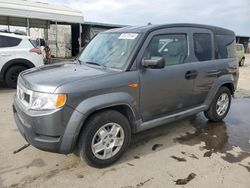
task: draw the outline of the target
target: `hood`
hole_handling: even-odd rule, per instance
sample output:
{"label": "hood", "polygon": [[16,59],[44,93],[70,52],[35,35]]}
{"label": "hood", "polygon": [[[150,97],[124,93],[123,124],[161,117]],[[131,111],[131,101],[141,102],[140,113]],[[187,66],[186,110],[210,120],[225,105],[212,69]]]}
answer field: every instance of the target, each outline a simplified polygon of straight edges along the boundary
{"label": "hood", "polygon": [[112,73],[102,69],[97,68],[93,68],[85,65],[82,65],[74,63],[59,63],[57,64],[43,66],[30,69],[27,70],[21,73],[19,77],[18,82],[27,88],[35,91],[46,92],[53,92],[57,89],[56,88],[64,84],[72,82],[79,80],[83,80],[83,81],[91,79],[105,75],[109,73]]}

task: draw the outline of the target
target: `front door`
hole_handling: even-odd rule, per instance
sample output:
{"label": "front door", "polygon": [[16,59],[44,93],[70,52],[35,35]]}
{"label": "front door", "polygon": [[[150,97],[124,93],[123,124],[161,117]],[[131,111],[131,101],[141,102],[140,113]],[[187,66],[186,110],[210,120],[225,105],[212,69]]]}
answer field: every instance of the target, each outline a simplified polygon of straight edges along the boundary
{"label": "front door", "polygon": [[195,70],[192,70],[187,62],[189,61],[188,33],[182,32],[186,30],[179,28],[177,29],[166,29],[150,33],[142,48],[140,63],[142,59],[150,59],[156,57],[162,57],[165,61],[165,68],[161,69],[157,69],[145,68],[139,65],[140,89],[140,109],[142,116],[143,122],[182,111],[189,108],[192,104],[192,97],[194,84],[194,80],[196,76]]}

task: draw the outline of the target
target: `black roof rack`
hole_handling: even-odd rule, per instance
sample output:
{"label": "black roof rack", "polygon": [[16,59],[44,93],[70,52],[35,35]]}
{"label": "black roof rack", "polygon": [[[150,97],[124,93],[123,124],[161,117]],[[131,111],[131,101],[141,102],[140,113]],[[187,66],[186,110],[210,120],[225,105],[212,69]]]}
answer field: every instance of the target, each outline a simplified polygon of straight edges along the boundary
{"label": "black roof rack", "polygon": [[[235,33],[233,31],[223,28],[215,26],[205,25],[201,24],[185,23],[177,23],[175,24],[169,24],[155,25],[137,26],[123,27],[125,28],[113,29],[109,31],[112,32],[147,32],[151,32],[158,29],[170,28],[177,27],[187,27],[202,28],[211,30],[214,34],[219,35],[235,35]],[[107,32],[109,32],[108,30]]]}

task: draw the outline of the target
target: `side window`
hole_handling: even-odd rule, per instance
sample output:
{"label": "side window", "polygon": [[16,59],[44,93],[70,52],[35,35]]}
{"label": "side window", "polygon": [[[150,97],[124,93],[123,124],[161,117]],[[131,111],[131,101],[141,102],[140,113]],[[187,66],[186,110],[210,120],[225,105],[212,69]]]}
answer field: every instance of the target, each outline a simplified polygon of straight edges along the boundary
{"label": "side window", "polygon": [[165,64],[168,65],[180,64],[184,63],[187,56],[188,47],[187,46],[187,36],[184,34],[168,34],[166,35],[158,35],[153,37],[144,53],[143,58],[146,59],[150,59],[154,57],[163,57],[165,61]]}
{"label": "side window", "polygon": [[19,45],[22,39],[14,38],[15,37],[0,36],[0,48],[9,47],[13,47]]}
{"label": "side window", "polygon": [[194,47],[194,51],[196,58],[200,61],[207,61],[212,59],[212,46],[211,35],[207,33],[194,33],[193,36]]}
{"label": "side window", "polygon": [[217,59],[232,58],[236,57],[235,42],[235,37],[230,35],[216,35],[218,50],[216,54],[216,57]]}

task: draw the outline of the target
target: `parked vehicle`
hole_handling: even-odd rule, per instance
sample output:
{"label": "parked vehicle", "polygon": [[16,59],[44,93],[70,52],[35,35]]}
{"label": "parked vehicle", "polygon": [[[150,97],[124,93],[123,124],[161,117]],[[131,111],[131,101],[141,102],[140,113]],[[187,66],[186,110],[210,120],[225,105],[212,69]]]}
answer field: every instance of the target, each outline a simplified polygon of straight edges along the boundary
{"label": "parked vehicle", "polygon": [[41,54],[41,50],[37,48],[36,47],[35,43],[32,42],[29,37],[15,34],[11,33],[1,33],[0,31],[0,81],[4,81],[8,87],[12,88],[16,88],[17,80],[19,73],[24,70],[37,66],[39,66],[43,65],[43,59]]}
{"label": "parked vehicle", "polygon": [[244,46],[241,44],[237,43],[236,46],[236,53],[239,65],[240,66],[244,66],[245,59]]}
{"label": "parked vehicle", "polygon": [[171,122],[204,111],[206,117],[212,121],[222,121],[228,113],[231,103],[231,97],[236,89],[239,73],[235,51],[235,33],[229,30],[212,26],[189,24],[171,24],[169,25],[153,25],[138,27],[129,27],[111,30],[98,34],[87,46],[81,54],[76,62],[65,64],[61,63],[22,72],[18,79],[18,88],[13,107],[15,121],[21,133],[28,142],[37,148],[48,151],[67,154],[72,152],[76,153],[89,164],[96,167],[104,167],[113,163],[118,160],[127,148],[130,142],[131,134]]}

